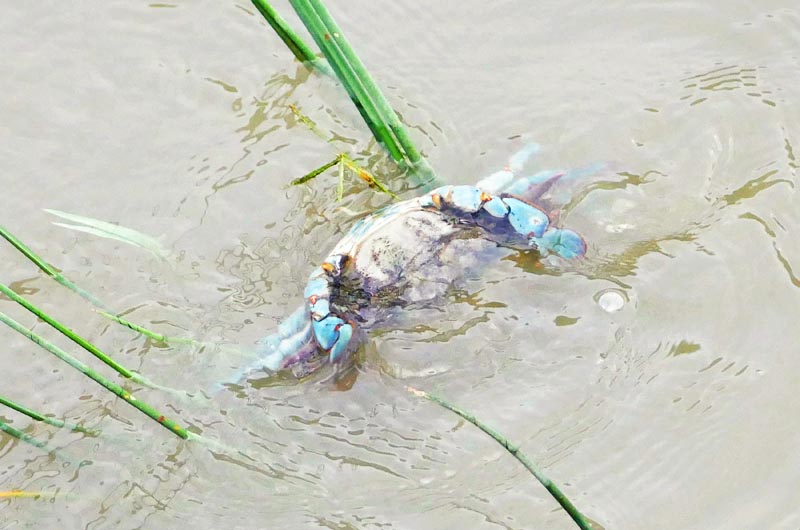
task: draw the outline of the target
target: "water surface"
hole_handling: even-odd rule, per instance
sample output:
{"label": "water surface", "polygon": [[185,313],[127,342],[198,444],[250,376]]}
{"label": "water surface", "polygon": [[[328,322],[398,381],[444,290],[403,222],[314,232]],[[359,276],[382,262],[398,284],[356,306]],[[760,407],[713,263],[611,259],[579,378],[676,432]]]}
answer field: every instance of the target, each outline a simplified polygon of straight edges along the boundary
{"label": "water surface", "polygon": [[[0,499],[2,528],[414,528],[574,528],[573,524],[532,477],[484,434],[433,404],[406,394],[406,383],[436,392],[496,426],[541,465],[587,515],[609,529],[800,528],[800,423],[795,396],[800,386],[798,148],[800,144],[800,12],[792,2],[482,2],[394,4],[330,1],[329,7],[435,167],[451,183],[468,183],[496,169],[526,140],[542,144],[541,166],[566,168],[601,162],[605,168],[565,212],[565,222],[587,236],[590,255],[579,265],[536,268],[526,256],[510,255],[441,307],[412,315],[408,325],[375,334],[349,391],[317,383],[275,386],[256,383],[208,398],[201,394],[242,362],[236,353],[161,344],[111,324],[8,247],[2,245],[2,280],[124,362],[166,385],[193,391],[193,402],[154,389],[136,392],[209,438],[238,449],[234,452],[180,441],[10,330],[2,330],[2,394],[39,410],[104,431],[100,438],[52,430],[3,409],[1,417],[58,448],[57,457],[0,437],[0,489],[56,492],[52,500]],[[299,302],[306,276],[358,215],[388,200],[352,180],[341,205],[335,202],[335,173],[300,188],[286,188],[287,182],[347,149],[405,198],[416,193],[386,159],[339,86],[300,67],[248,2],[108,2],[101,4],[19,4],[5,9],[0,26],[0,182],[3,188],[2,223],[81,285],[134,321],[163,332],[247,350]],[[158,238],[169,253],[163,260],[132,246],[55,226],[45,207],[112,221]],[[8,300],[0,308],[79,355],[83,355]],[[297,121],[288,105],[296,105],[337,140],[327,144]],[[275,5],[299,29],[288,4]]]}

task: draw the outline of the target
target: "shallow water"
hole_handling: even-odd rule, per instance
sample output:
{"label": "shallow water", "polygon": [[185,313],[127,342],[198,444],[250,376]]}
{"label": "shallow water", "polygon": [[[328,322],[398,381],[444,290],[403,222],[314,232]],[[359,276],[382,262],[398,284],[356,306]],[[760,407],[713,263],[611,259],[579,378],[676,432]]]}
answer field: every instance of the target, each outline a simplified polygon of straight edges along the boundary
{"label": "shallow water", "polygon": [[[155,389],[136,392],[205,436],[237,451],[180,441],[10,330],[2,330],[2,394],[60,418],[104,430],[99,439],[51,429],[3,409],[1,418],[58,448],[56,457],[3,436],[0,440],[0,489],[55,492],[49,500],[0,499],[0,528],[415,528],[575,528],[542,487],[494,442],[455,416],[402,390],[408,384],[436,392],[497,427],[543,467],[585,513],[608,529],[800,529],[800,418],[795,407],[799,376],[800,220],[797,191],[800,136],[800,12],[793,2],[555,2],[449,3],[388,4],[330,1],[328,5],[436,168],[449,182],[468,183],[496,169],[527,139],[542,144],[541,166],[571,168],[599,162],[606,168],[569,207],[564,222],[585,234],[591,250],[579,265],[538,268],[525,256],[509,255],[439,309],[421,309],[406,325],[376,333],[348,392],[320,383],[268,385],[262,381],[208,398],[198,392],[227,377],[252,345],[298,304],[308,273],[359,214],[384,204],[387,199],[351,181],[342,204],[335,203],[335,175],[289,190],[286,183],[347,149],[406,198],[415,194],[372,141],[342,89],[300,67],[247,2],[109,3],[91,5],[25,3],[5,8],[0,25],[0,180],[4,188],[1,222],[75,281],[136,322],[161,332],[232,346],[236,353],[154,342],[105,320],[6,245],[1,246],[3,280],[126,364],[169,386],[194,391],[191,401]],[[111,221],[158,238],[169,254],[163,260],[135,247],[56,226],[44,207]],[[328,145],[297,121],[288,105],[296,105],[338,140]],[[7,300],[0,309],[32,327],[35,319]],[[40,323],[34,328],[77,355],[83,355]],[[275,6],[299,27],[286,4]]]}

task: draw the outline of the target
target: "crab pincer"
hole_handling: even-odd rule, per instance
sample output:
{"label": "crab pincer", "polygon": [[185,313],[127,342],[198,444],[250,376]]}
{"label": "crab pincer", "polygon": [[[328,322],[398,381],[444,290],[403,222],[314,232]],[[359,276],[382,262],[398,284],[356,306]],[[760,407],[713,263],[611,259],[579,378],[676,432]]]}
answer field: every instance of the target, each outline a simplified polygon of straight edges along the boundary
{"label": "crab pincer", "polygon": [[329,353],[329,362],[334,363],[339,362],[347,351],[351,339],[353,335],[355,324],[351,321],[347,321],[332,313],[330,298],[334,282],[341,276],[343,268],[347,261],[347,255],[335,255],[327,258],[319,268],[312,273],[304,293],[308,306],[309,314],[311,318],[313,334],[318,346]]}

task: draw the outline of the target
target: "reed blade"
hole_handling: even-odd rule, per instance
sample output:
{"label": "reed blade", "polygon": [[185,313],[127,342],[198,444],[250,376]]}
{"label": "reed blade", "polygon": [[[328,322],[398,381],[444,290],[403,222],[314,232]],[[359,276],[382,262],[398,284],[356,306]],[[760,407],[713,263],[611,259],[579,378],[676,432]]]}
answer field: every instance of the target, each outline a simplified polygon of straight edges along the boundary
{"label": "reed blade", "polygon": [[528,470],[539,481],[570,516],[581,530],[593,530],[593,526],[582,514],[556,484],[551,481],[529,458],[520,451],[518,446],[513,444],[504,436],[477,418],[472,414],[452,404],[440,397],[430,393],[408,386],[407,390],[416,396],[425,398],[453,412],[474,425],[490,436],[502,446]]}
{"label": "reed blade", "polygon": [[0,311],[0,322],[2,322],[48,351],[95,382],[113,393],[141,412],[181,438],[186,439],[190,437],[189,431],[179,425],[175,421],[171,420],[154,408],[135,397],[119,385],[107,379],[62,349],[42,337]]}
{"label": "reed blade", "polygon": [[101,301],[88,292],[78,286],[58,272],[53,266],[48,263],[21,241],[9,232],[4,227],[0,226],[0,235],[32,262],[41,270],[56,281],[74,292],[95,306],[102,309],[107,309],[107,306]]}
{"label": "reed blade", "polygon": [[344,188],[344,183],[345,165],[344,160],[340,157],[338,165],[338,172],[337,195],[337,202],[341,202],[343,200]]}
{"label": "reed blade", "polygon": [[14,490],[9,490],[5,491],[0,491],[0,499],[17,498],[46,499],[52,499],[57,496],[57,492],[34,491]]}
{"label": "reed blade", "polygon": [[122,325],[147,336],[171,344],[190,344],[202,346],[208,346],[208,344],[186,338],[170,337],[152,331],[113,314],[106,304],[87,291],[78,286],[58,272],[55,268],[6,229],[0,225],[0,235],[40,269],[56,281],[82,297],[98,309],[99,314]]}
{"label": "reed blade", "polygon": [[408,170],[425,188],[437,185],[439,179],[430,165],[411,140],[404,125],[374,81],[330,14],[320,0],[289,0],[292,6],[329,63],[323,64],[311,50],[277,13],[267,0],[251,0],[262,15],[298,59],[316,66],[318,70],[328,73],[333,72],[343,86],[375,138],[401,167]]}
{"label": "reed blade", "polygon": [[340,156],[338,156],[331,161],[319,167],[303,176],[293,180],[290,183],[291,186],[295,186],[309,181],[335,165],[340,162]]}
{"label": "reed blade", "polygon": [[47,444],[15,428],[1,420],[0,421],[0,430],[8,434],[9,435],[37,448],[47,450],[48,448]]}
{"label": "reed blade", "polygon": [[[340,28],[324,5],[321,0],[290,0],[293,7],[306,25],[315,41],[331,64],[335,62],[346,65],[346,71],[355,78],[355,85],[373,107],[381,126],[387,128],[394,140],[394,144],[400,146],[406,163],[415,175],[423,179],[422,185],[436,184],[437,178],[432,168],[411,140],[405,127],[392,107],[369,73]],[[306,21],[311,20],[314,32]],[[347,84],[340,76],[343,84]]]}
{"label": "reed blade", "polygon": [[289,108],[295,117],[299,122],[303,124],[316,135],[320,138],[326,141],[332,141],[332,139],[330,138],[318,128],[317,124],[309,117],[302,112],[297,106],[293,104],[288,104]]}
{"label": "reed blade", "polygon": [[288,24],[274,9],[266,0],[251,0],[255,7],[299,61],[312,67],[324,74],[334,78],[334,75],[329,66],[315,54],[312,50],[291,28]]}
{"label": "reed blade", "polygon": [[188,344],[203,347],[212,346],[212,344],[206,343],[188,338],[167,336],[150,330],[118,316],[101,310],[95,311],[102,316],[132,330],[137,332],[153,340],[169,344]]}
{"label": "reed blade", "polygon": [[405,157],[401,148],[391,131],[391,127],[382,120],[375,104],[363,83],[358,77],[352,66],[347,60],[338,43],[331,38],[321,19],[305,0],[296,1],[290,0],[295,10],[325,56],[339,80],[376,139],[380,143],[385,147],[395,161],[402,165],[406,164]]}
{"label": "reed blade", "polygon": [[342,153],[340,156],[343,164],[371,187],[375,187],[382,192],[389,195],[396,200],[400,200],[400,197],[387,188],[380,180],[356,162],[346,154]]}
{"label": "reed blade", "polygon": [[99,237],[111,239],[134,246],[138,247],[151,253],[159,259],[166,260],[167,252],[158,240],[140,232],[123,226],[88,217],[52,209],[43,209],[48,213],[69,221],[81,224],[79,225],[55,222],[54,225],[91,234]]}
{"label": "reed blade", "polygon": [[43,415],[0,395],[0,404],[4,405],[18,412],[35,420],[60,428],[67,428],[75,432],[81,432],[93,436],[99,435],[99,431],[89,429],[76,425],[70,424],[60,420]]}
{"label": "reed blade", "polygon": [[138,375],[114,360],[98,348],[53,318],[23,297],[19,295],[4,284],[0,283],[0,292],[19,304],[60,332],[68,338],[92,354],[124,377],[137,381],[141,381]]}

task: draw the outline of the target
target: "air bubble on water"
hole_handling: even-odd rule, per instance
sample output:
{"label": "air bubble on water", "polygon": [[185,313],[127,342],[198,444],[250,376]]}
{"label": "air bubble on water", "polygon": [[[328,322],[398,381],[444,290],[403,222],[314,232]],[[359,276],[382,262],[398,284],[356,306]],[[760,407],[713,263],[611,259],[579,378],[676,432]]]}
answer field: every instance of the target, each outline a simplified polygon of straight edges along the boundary
{"label": "air bubble on water", "polygon": [[597,293],[594,298],[600,307],[605,311],[611,313],[616,312],[622,309],[628,301],[628,297],[624,291],[617,289],[607,289]]}

